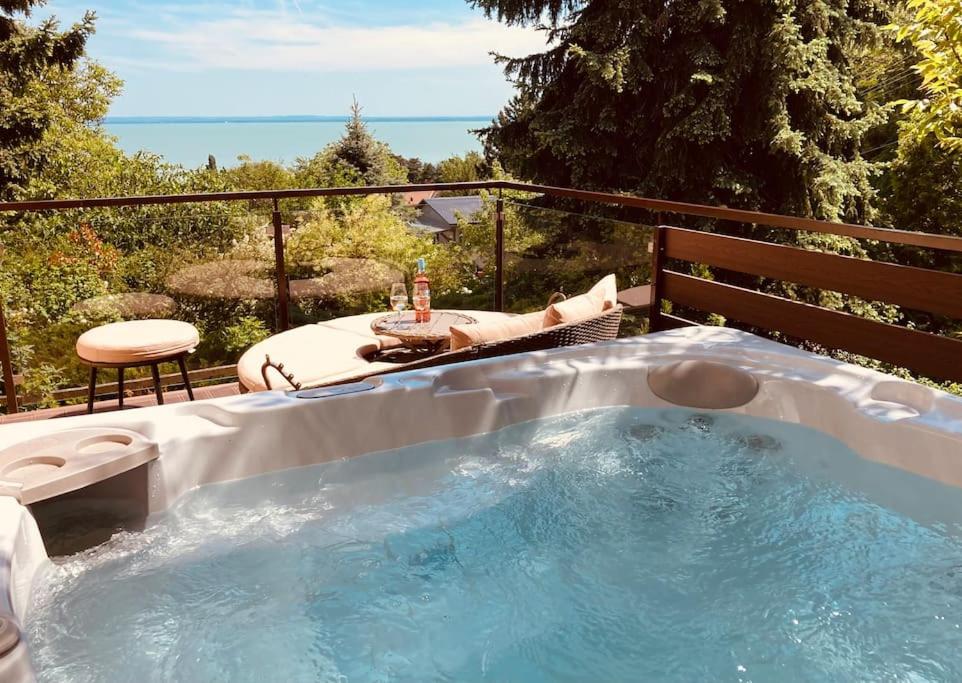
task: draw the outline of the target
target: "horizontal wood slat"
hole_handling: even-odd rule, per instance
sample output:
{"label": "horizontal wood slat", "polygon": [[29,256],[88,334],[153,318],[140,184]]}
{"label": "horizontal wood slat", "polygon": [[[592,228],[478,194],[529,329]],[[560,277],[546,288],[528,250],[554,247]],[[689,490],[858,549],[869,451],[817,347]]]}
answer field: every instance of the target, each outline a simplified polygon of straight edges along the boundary
{"label": "horizontal wood slat", "polygon": [[665,236],[667,257],[854,295],[870,300],[879,301],[962,319],[962,275],[807,250],[799,248],[672,227],[668,227]]}
{"label": "horizontal wood slat", "polygon": [[663,297],[675,303],[708,312],[716,313],[740,322],[806,339],[833,349],[840,349],[911,369],[934,379],[962,381],[962,342],[952,339],[863,318],[730,285],[710,281],[665,270]]}

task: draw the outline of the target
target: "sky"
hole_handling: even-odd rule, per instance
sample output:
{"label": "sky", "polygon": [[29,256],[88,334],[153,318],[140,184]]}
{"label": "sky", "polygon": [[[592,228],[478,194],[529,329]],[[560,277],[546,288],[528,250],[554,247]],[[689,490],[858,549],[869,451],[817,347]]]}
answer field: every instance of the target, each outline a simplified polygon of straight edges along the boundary
{"label": "sky", "polygon": [[54,14],[64,25],[78,20],[88,8],[97,12],[97,32],[88,43],[88,55],[124,79],[124,91],[111,108],[110,116],[217,116],[346,115],[356,95],[365,116],[492,116],[503,106],[513,91],[489,52],[523,56],[544,47],[544,35],[530,28],[508,27],[487,19],[463,0],[250,0],[240,2],[173,0],[155,2],[115,0],[51,0],[33,15],[35,20]]}

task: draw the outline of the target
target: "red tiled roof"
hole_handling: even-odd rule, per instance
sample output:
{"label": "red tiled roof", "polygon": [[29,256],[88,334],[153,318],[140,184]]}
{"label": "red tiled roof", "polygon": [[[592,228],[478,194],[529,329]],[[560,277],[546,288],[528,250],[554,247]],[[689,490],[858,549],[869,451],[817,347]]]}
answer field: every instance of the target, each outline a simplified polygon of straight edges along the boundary
{"label": "red tiled roof", "polygon": [[433,198],[437,193],[434,191],[414,191],[414,192],[401,193],[401,203],[405,206],[415,206],[424,200]]}

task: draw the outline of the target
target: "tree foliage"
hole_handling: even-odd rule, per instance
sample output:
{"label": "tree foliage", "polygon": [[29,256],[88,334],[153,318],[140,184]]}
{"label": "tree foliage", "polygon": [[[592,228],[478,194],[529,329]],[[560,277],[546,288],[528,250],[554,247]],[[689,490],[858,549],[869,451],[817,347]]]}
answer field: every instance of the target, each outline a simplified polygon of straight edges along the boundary
{"label": "tree foliage", "polygon": [[315,186],[376,185],[399,184],[407,181],[407,171],[387,145],[373,137],[361,115],[362,108],[355,99],[352,105],[350,118],[346,124],[344,135],[311,158],[298,160],[295,174],[301,187]]}
{"label": "tree foliage", "polygon": [[907,7],[914,13],[900,25],[890,26],[899,40],[909,42],[918,51],[920,58],[915,68],[921,78],[921,96],[900,101],[904,112],[908,113],[907,132],[920,140],[932,134],[941,146],[956,153],[962,152],[962,0],[908,0]]}
{"label": "tree foliage", "polygon": [[476,152],[469,152],[463,156],[455,155],[439,163],[437,169],[438,180],[443,183],[472,182],[492,177],[491,172],[491,165],[487,163],[483,156]]}
{"label": "tree foliage", "polygon": [[295,176],[288,168],[277,162],[268,160],[254,160],[246,155],[242,155],[238,158],[239,164],[222,170],[223,178],[231,188],[241,190],[260,190],[287,189],[295,186]]}
{"label": "tree foliage", "polygon": [[[48,19],[37,26],[31,26],[25,21],[33,8],[41,3],[36,0],[0,0],[0,114],[0,200],[18,197],[31,176],[46,163],[48,150],[42,144],[45,133],[59,116],[62,99],[51,96],[51,84],[73,70],[83,56],[87,38],[93,33],[93,13],[87,13],[82,21],[65,31],[60,31],[55,19]],[[83,100],[73,100],[81,105]]]}
{"label": "tree foliage", "polygon": [[519,91],[484,134],[490,156],[498,156],[513,175],[557,185],[636,191],[647,195],[834,219],[860,220],[871,215],[873,167],[859,153],[865,134],[886,118],[879,106],[858,97],[849,58],[853,46],[875,39],[887,16],[884,0],[795,0],[763,1],[701,0],[697,2],[570,0],[472,0],[473,5],[509,24],[543,24],[549,43],[546,51],[518,59],[500,58]]}

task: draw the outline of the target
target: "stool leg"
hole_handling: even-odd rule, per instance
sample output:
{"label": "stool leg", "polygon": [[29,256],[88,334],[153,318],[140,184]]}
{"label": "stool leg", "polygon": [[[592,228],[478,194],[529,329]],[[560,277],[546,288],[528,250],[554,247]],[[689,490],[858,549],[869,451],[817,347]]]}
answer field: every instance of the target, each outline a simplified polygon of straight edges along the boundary
{"label": "stool leg", "polygon": [[119,410],[122,410],[124,405],[124,391],[125,369],[124,367],[118,367],[118,398]]}
{"label": "stool leg", "polygon": [[183,381],[190,401],[195,401],[194,396],[187,369],[184,356],[178,356],[178,362]]}
{"label": "stool leg", "polygon": [[163,405],[164,401],[158,366],[156,363],[151,365],[151,368],[157,403],[159,405]]}
{"label": "stool leg", "polygon": [[92,415],[93,411],[95,398],[95,393],[97,377],[97,366],[91,366],[88,396],[87,413]]}

